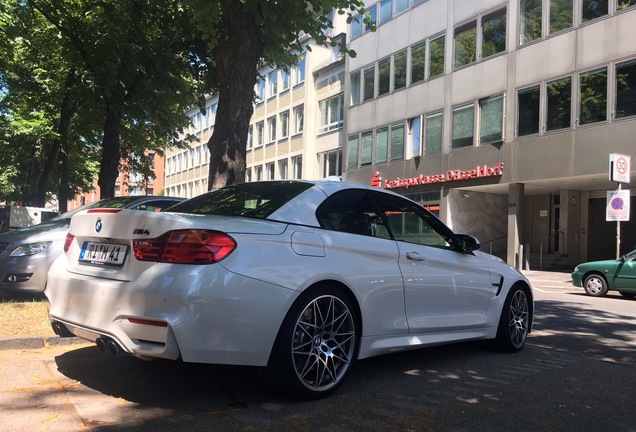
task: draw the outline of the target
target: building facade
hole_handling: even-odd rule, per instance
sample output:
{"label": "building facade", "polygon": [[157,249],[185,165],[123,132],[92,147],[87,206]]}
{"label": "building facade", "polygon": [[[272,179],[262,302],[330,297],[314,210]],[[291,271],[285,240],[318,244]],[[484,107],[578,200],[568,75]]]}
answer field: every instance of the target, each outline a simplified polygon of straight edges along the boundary
{"label": "building facade", "polygon": [[[146,151],[144,157],[149,159],[149,165],[153,172],[154,177],[145,178],[142,174],[125,170],[121,170],[116,180],[114,196],[135,196],[148,195],[148,196],[164,194],[165,166],[164,157],[153,151]],[[93,181],[93,187],[92,191],[80,194],[73,200],[67,202],[67,210],[69,211],[99,200],[100,198],[100,190],[97,177]]]}
{"label": "building facade", "polygon": [[[482,248],[502,257],[512,266],[528,257],[555,258],[570,268],[581,261],[614,257],[617,247],[617,223],[606,221],[606,195],[618,185],[608,179],[609,154],[618,153],[636,159],[636,44],[632,41],[636,24],[636,0],[366,0],[366,8],[377,27],[374,33],[359,20],[348,28],[348,47],[358,53],[355,58],[347,57],[345,67],[345,180],[391,189],[433,209],[455,231],[474,235],[482,241]],[[621,222],[620,254],[636,248],[636,224],[633,209],[629,222]]]}

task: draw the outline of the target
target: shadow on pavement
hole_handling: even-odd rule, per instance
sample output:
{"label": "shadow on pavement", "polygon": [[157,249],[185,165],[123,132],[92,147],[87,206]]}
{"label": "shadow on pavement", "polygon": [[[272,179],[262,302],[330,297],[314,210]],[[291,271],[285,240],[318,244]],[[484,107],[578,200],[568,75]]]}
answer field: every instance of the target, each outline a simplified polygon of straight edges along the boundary
{"label": "shadow on pavement", "polygon": [[[614,362],[618,362],[633,365],[636,357],[636,321],[632,316],[622,315],[592,308],[588,305],[545,300],[535,302],[536,309],[534,331],[529,340],[532,343],[551,347],[556,349],[580,352],[587,356]],[[634,300],[626,299],[619,295],[607,295],[607,301],[622,301],[631,302]],[[585,293],[573,293],[570,295],[586,297]]]}

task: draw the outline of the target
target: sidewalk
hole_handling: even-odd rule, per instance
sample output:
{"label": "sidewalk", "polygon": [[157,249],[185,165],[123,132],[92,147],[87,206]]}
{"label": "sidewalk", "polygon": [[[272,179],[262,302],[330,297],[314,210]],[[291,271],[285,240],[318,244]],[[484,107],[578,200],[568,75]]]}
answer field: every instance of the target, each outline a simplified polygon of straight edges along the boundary
{"label": "sidewalk", "polygon": [[[39,336],[18,336],[16,337],[0,337],[0,350],[14,350],[37,349],[42,348],[47,346],[52,347],[66,345],[87,343],[83,340],[78,338],[61,338],[57,336],[49,336],[45,337]],[[522,271],[523,275],[527,277],[533,287],[539,289],[572,289],[570,273],[539,271],[530,271]]]}
{"label": "sidewalk", "polygon": [[577,289],[572,285],[571,272],[556,272],[532,270],[523,270],[522,273],[530,282],[533,288],[538,289]]}

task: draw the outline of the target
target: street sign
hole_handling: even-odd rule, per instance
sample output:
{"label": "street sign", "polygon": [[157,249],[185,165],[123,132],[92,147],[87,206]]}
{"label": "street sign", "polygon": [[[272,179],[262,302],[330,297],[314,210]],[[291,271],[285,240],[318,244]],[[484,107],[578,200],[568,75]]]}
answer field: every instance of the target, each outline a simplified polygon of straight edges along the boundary
{"label": "street sign", "polygon": [[610,154],[609,179],[611,181],[622,183],[630,183],[630,156],[618,154]]}
{"label": "street sign", "polygon": [[630,211],[630,191],[621,189],[622,190],[611,191],[607,191],[606,221],[629,221]]}

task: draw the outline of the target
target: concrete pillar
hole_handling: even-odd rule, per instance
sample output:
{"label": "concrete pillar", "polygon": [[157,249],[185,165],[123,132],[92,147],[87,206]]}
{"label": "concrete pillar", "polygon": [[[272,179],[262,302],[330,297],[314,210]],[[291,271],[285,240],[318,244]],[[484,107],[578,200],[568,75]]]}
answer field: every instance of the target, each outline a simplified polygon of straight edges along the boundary
{"label": "concrete pillar", "polygon": [[508,215],[508,226],[507,249],[507,264],[511,266],[516,267],[517,254],[520,244],[522,244],[522,222],[524,190],[524,184],[519,183],[509,184]]}

